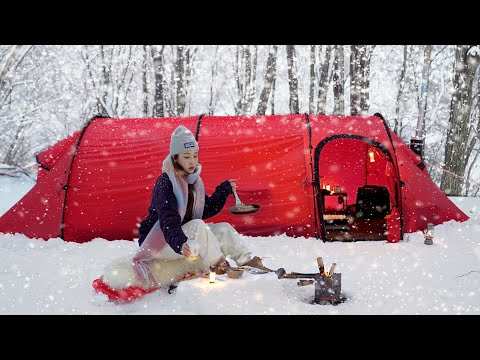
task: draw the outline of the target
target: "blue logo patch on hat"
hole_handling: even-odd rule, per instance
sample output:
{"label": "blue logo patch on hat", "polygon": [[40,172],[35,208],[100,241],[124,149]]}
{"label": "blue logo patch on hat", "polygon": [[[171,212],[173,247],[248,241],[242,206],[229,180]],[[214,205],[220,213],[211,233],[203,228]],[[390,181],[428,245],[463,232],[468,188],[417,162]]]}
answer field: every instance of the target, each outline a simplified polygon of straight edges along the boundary
{"label": "blue logo patch on hat", "polygon": [[195,148],[195,144],[192,140],[191,142],[188,142],[184,143],[185,150],[186,149],[191,148]]}

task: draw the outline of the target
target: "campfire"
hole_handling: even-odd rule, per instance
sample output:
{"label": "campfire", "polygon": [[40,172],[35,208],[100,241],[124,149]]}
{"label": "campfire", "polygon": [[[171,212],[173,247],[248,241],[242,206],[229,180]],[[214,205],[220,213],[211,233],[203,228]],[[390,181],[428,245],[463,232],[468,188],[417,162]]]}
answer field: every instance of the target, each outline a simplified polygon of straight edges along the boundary
{"label": "campfire", "polygon": [[333,262],[328,272],[325,271],[325,269],[322,257],[318,257],[317,261],[319,272],[317,276],[315,276],[315,297],[313,303],[316,304],[323,304],[321,305],[331,304],[336,305],[345,300],[345,299],[341,294],[341,273],[335,273],[336,262]]}

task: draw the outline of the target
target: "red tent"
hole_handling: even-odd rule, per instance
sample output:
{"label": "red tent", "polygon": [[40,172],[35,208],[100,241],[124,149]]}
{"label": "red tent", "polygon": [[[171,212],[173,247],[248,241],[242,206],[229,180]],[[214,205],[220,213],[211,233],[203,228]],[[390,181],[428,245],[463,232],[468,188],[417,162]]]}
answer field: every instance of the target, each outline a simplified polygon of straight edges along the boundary
{"label": "red tent", "polygon": [[[225,208],[209,222],[228,221],[242,234],[260,236],[283,234],[291,236],[317,237],[325,240],[361,240],[386,239],[391,243],[402,239],[404,233],[425,230],[427,223],[440,224],[448,220],[464,221],[469,219],[430,179],[420,158],[391,131],[381,116],[327,116],[300,114],[263,116],[213,116],[162,118],[132,118],[126,119],[94,118],[84,128],[37,155],[39,166],[37,183],[28,193],[0,218],[0,233],[22,233],[30,237],[46,239],[60,237],[67,241],[85,242],[97,237],[113,240],[138,238],[137,225],[146,215],[153,186],[161,171],[161,165],[169,150],[170,135],[178,125],[183,124],[197,136],[200,147],[200,162],[203,166],[202,177],[209,195],[222,180],[237,179],[239,197],[243,202],[261,205],[257,213],[245,215],[233,215],[227,209],[235,204],[233,196],[229,198]],[[372,205],[378,212],[368,212],[366,205]]]}

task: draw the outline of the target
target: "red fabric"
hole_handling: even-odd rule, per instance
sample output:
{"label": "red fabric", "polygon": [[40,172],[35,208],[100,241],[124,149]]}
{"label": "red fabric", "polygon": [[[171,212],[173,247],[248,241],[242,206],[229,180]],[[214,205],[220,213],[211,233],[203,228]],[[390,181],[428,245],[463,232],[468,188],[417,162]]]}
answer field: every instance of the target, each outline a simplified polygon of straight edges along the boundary
{"label": "red fabric", "polygon": [[103,281],[102,277],[94,280],[92,283],[93,288],[98,292],[107,295],[110,301],[115,301],[119,300],[126,301],[131,301],[136,299],[144,295],[158,290],[157,288],[153,288],[146,290],[140,287],[130,286],[120,290],[116,290],[111,288],[106,284]]}
{"label": "red fabric", "polygon": [[302,126],[305,122],[304,115],[292,115],[288,116],[240,117],[203,117],[199,136],[200,146],[200,161],[203,167],[202,176],[207,194],[211,194],[216,186],[225,179],[235,179],[238,187],[237,193],[241,201],[246,204],[260,204],[260,210],[250,215],[232,215],[227,209],[235,204],[234,196],[229,196],[224,210],[208,221],[215,222],[228,221],[242,234],[264,236],[286,233],[288,235],[314,235],[313,220],[310,215],[311,190],[304,189],[304,182],[306,175],[306,166],[304,160],[304,135]]}
{"label": "red fabric", "polygon": [[[348,194],[345,200],[348,204],[353,204],[356,200],[357,189],[365,184],[367,175],[366,168],[366,152],[367,146],[363,141],[344,138],[340,138],[326,144],[320,155],[319,173],[321,174],[321,186],[329,184],[332,191],[334,190],[334,186],[339,186],[341,191]],[[325,201],[326,211],[339,211],[339,205],[336,196],[326,196]]]}
{"label": "red fabric", "polygon": [[399,212],[397,207],[393,207],[390,214],[386,216],[387,222],[387,241],[390,242],[397,242],[402,239],[401,238],[400,217]]}
{"label": "red fabric", "polygon": [[[387,187],[393,201],[395,191],[401,192],[401,200],[397,206],[404,225],[403,232],[423,230],[428,222],[438,224],[450,220],[464,221],[469,218],[456,207],[418,166],[420,159],[394,133],[395,153],[381,118],[377,117],[309,115],[313,147],[310,153],[305,115],[269,116],[204,116],[201,121],[199,136],[200,162],[203,166],[202,176],[208,195],[224,179],[236,179],[239,196],[243,203],[260,205],[260,211],[247,215],[233,215],[227,209],[235,204],[234,196],[229,197],[225,208],[210,221],[216,222],[227,221],[243,234],[261,236],[283,234],[309,237],[315,235],[314,220],[315,207],[311,158],[323,140],[329,140],[321,150],[319,160],[319,173],[322,183],[329,180],[331,187],[338,184],[343,192],[347,192],[349,204],[355,203],[357,188],[368,183]],[[169,152],[170,135],[177,126],[183,124],[196,134],[198,116],[181,118],[93,119],[83,133],[74,157],[75,146],[81,132],[76,133],[38,155],[39,161],[51,171],[42,170],[34,188],[0,218],[0,232],[23,233],[30,237],[48,238],[61,236],[62,218],[64,218],[63,237],[66,241],[84,242],[99,237],[111,240],[122,239],[129,240],[138,237],[137,225],[146,215],[154,182],[160,174],[162,162]],[[386,156],[375,147],[375,163],[368,163],[368,141],[375,141],[383,145],[394,161],[389,163]],[[405,187],[399,188],[400,180],[406,183]],[[359,136],[358,140],[341,136]]]}
{"label": "red fabric", "polygon": [[415,153],[394,134],[394,139],[400,171],[400,178],[406,184],[402,189],[402,210],[404,225],[404,232],[413,232],[426,229],[427,224],[430,223],[437,225],[450,220],[461,221],[459,222],[468,220],[468,216],[461,211],[430,179],[426,169],[422,170],[417,166],[422,160]]}
{"label": "red fabric", "polygon": [[[37,176],[37,180],[49,172],[45,168],[50,170],[54,169],[56,165],[59,161],[65,157],[71,158],[75,152],[76,145],[80,135],[82,131],[78,131],[73,134],[65,139],[50,147],[37,155],[37,161],[39,164],[39,170]],[[65,164],[61,162],[60,166],[65,166]]]}
{"label": "red fabric", "polygon": [[[80,143],[71,173],[71,184],[67,196],[68,210],[65,215],[64,239],[69,241],[84,242],[97,237],[108,239],[132,239],[138,236],[137,224],[147,215],[147,209],[154,183],[161,172],[162,163],[169,152],[170,135],[180,123],[178,118],[146,119],[95,119],[88,127]],[[182,124],[195,132],[197,117],[182,118]]]}
{"label": "red fabric", "polygon": [[72,159],[72,155],[71,151],[65,151],[62,153],[57,151],[57,156],[55,160],[56,166],[49,171],[45,171],[42,176],[38,177],[35,186],[21,199],[0,218],[0,232],[9,233],[22,233],[31,238],[41,238],[46,240],[61,236],[61,226],[65,200],[65,193],[64,186],[66,186],[68,177],[68,169]]}

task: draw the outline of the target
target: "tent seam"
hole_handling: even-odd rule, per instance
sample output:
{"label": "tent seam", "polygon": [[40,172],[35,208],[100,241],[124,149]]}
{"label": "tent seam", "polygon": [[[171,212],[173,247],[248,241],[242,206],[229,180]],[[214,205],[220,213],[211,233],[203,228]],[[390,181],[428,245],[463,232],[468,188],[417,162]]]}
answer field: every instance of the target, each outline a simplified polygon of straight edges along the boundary
{"label": "tent seam", "polygon": [[94,120],[98,118],[105,118],[102,116],[96,116],[91,118],[81,131],[78,139],[75,145],[75,149],[71,159],[70,164],[68,169],[68,173],[67,177],[66,184],[61,187],[65,191],[64,195],[64,199],[62,209],[62,216],[60,226],[60,238],[64,240],[65,214],[65,208],[66,204],[69,185],[71,175],[71,171],[75,157],[76,157],[80,143],[88,127],[92,122]]}
{"label": "tent seam", "polygon": [[315,235],[316,239],[319,239],[318,233],[319,227],[318,229],[317,214],[317,208],[315,192],[317,186],[316,182],[316,178],[314,177],[313,164],[312,148],[313,149],[312,143],[312,139],[311,126],[309,116],[306,112],[305,114],[306,122],[307,126],[309,143],[310,163],[310,168],[312,179],[313,186],[312,187],[314,218]]}

